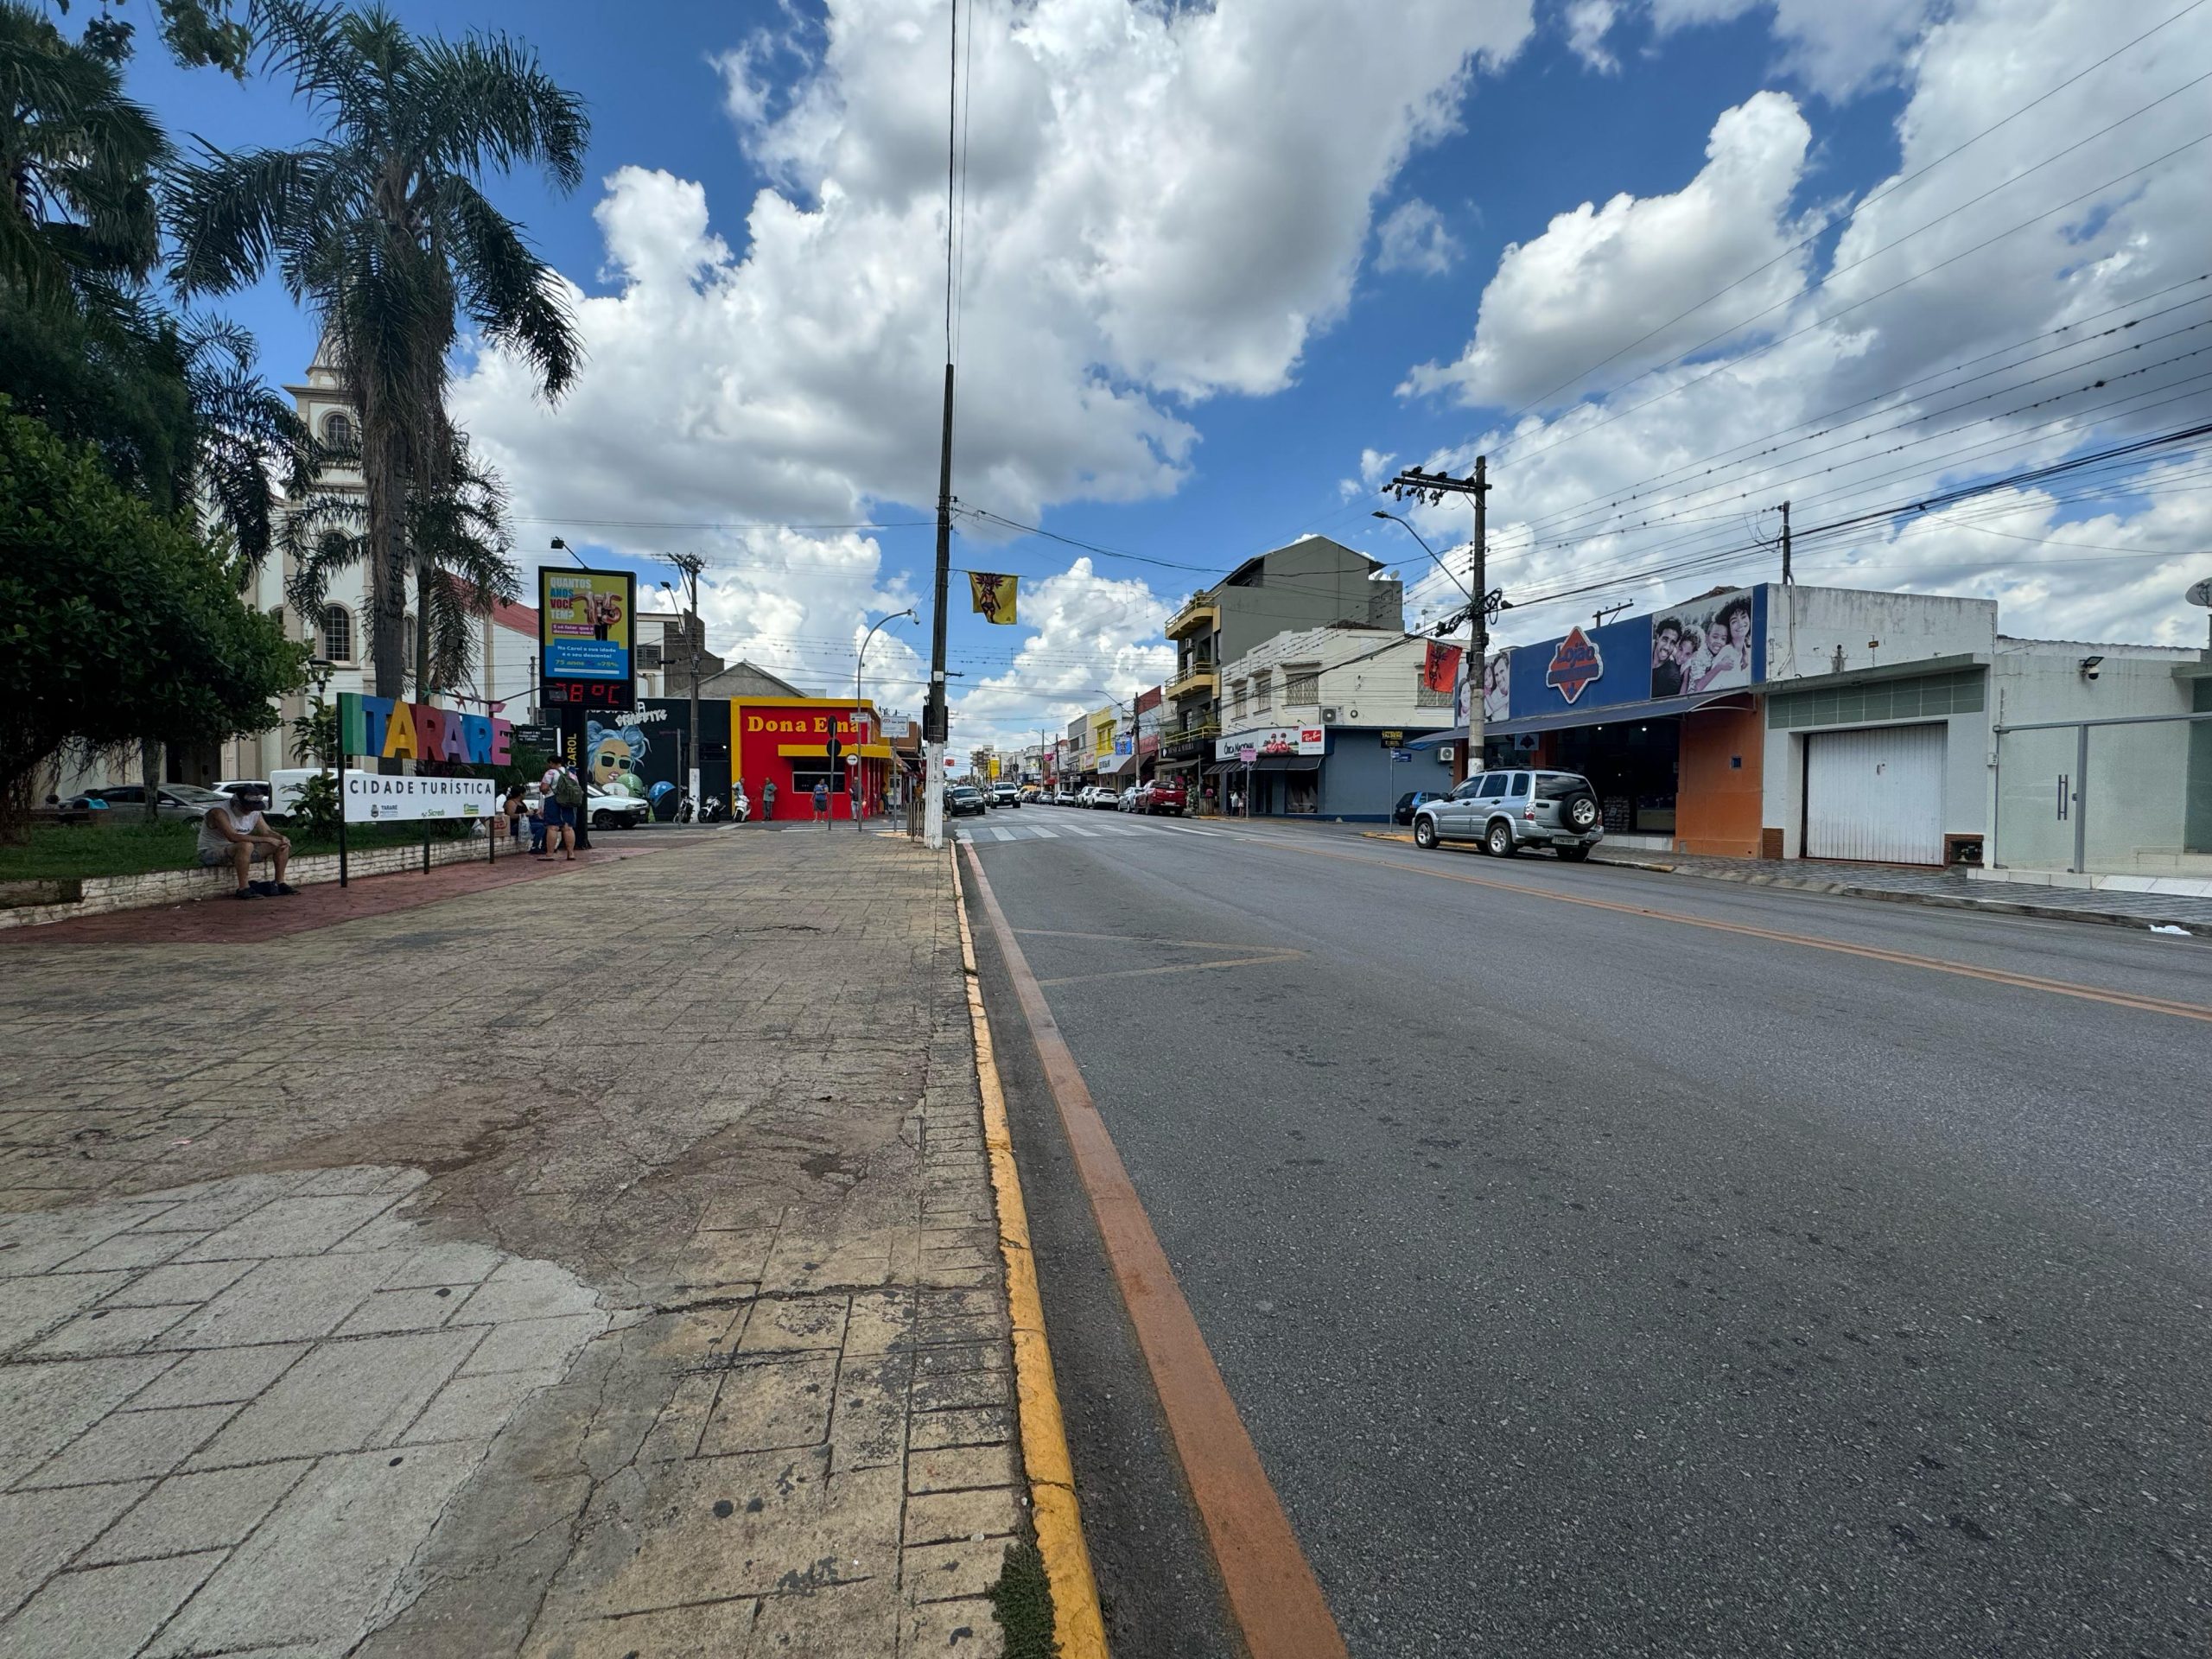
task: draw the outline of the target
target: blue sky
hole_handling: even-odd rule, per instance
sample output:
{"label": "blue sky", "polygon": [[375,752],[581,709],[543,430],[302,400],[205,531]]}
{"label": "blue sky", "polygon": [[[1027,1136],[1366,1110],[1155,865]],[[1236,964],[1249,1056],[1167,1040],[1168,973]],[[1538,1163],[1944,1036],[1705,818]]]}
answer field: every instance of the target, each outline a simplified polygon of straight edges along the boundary
{"label": "blue sky", "polygon": [[[1751,512],[1794,494],[1802,524],[2207,416],[2195,334],[2164,344],[2134,404],[2091,410],[2092,348],[2026,361],[2062,326],[2183,304],[2208,262],[2201,149],[2157,160],[2206,128],[2190,78],[2212,69],[2212,10],[2169,0],[2136,10],[2028,0],[1407,0],[1389,21],[1350,0],[1236,0],[1169,13],[1110,0],[960,3],[970,37],[958,494],[966,502],[1153,563],[963,524],[954,563],[1022,575],[1023,626],[993,629],[952,603],[960,740],[1013,735],[1160,677],[1160,620],[1182,595],[1248,555],[1317,531],[1426,572],[1403,532],[1368,517],[1389,467],[1494,458],[1495,580],[1530,601],[1571,586],[1618,586],[1510,618],[1505,639],[1559,632],[1601,599],[1646,605],[1766,571]],[[418,29],[511,28],[592,108],[588,183],[565,200],[524,175],[493,189],[575,290],[592,364],[562,409],[538,408],[512,365],[463,363],[455,409],[515,488],[518,543],[534,556],[551,534],[642,569],[664,548],[707,556],[714,640],[810,685],[849,680],[856,635],[885,609],[928,602],[930,531],[758,528],[926,520],[932,504],[942,323],[945,0],[606,7],[401,4]],[[2183,641],[2202,624],[2169,597],[2207,569],[2212,518],[2182,459],[2130,494],[2013,491],[1940,521],[1877,524],[1809,552],[1812,579],[2000,595],[2009,631]],[[226,145],[296,141],[313,127],[280,85],[179,72],[146,51],[132,80],[173,132]],[[292,379],[313,347],[314,323],[271,287],[228,302],[259,336],[271,378]],[[921,632],[893,626],[869,657],[891,702],[918,708]],[[2075,397],[1942,437],[1975,358],[1986,417],[2050,391]],[[2169,16],[2178,21],[2069,87],[2068,77]],[[1465,536],[1464,509],[1418,516],[1440,547]],[[1657,326],[1656,335],[1560,396],[1546,395]],[[2161,333],[2212,320],[2210,296],[2158,322]],[[1688,570],[1637,579],[1687,549],[1713,556]],[[1657,474],[1646,509],[1604,505]],[[1762,441],[1823,431],[1755,466]],[[1857,402],[1858,427],[1799,423]],[[1419,581],[1409,622],[1441,585]],[[2032,113],[1960,144],[2038,98]]]}

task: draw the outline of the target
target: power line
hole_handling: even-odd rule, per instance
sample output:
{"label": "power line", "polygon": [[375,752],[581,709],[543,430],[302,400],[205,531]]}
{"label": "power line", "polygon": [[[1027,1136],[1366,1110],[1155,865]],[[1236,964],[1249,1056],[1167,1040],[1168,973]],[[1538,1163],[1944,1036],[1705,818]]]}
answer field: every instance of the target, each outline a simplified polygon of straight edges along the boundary
{"label": "power line", "polygon": [[[1515,452],[1515,458],[1530,460],[1586,436],[1630,415],[1635,414],[1733,369],[1781,346],[1827,326],[1848,315],[1986,249],[2030,226],[2110,189],[2212,138],[2212,132],[2206,132],[2135,168],[2037,214],[1903,279],[1783,335],[1777,337],[1717,365],[1702,374],[1677,384],[1642,403],[1610,413],[1602,418],[1576,429],[1534,451]],[[1691,354],[1702,346],[1680,355],[1637,378],[1642,378]],[[1827,285],[1826,279],[1808,291],[1808,295]],[[1724,339],[1738,330],[1732,329],[1713,339]],[[1798,296],[1787,304],[1807,296]]]}
{"label": "power line", "polygon": [[[1896,180],[1850,208],[1852,217],[1904,188],[1996,131],[2199,8],[2206,0],[2192,0],[2162,21],[1911,173]],[[1523,405],[1505,419],[1506,427],[1569,386],[1580,383],[1621,356],[1643,344],[1789,257],[1809,247],[1837,223],[1833,217],[1799,242],[1576,375]]]}
{"label": "power line", "polygon": [[[1784,448],[1829,435],[1879,413],[1879,410],[1792,438],[1787,435],[1907,393],[1928,382],[2064,334],[2075,334],[2077,337],[1932,391],[1929,395],[1941,395],[2131,330],[2140,325],[2212,300],[2212,289],[2089,334],[2076,334],[2084,326],[2185,288],[2212,283],[2212,272],[2204,272],[2044,333],[2005,345],[1766,434],[1728,446],[1618,488],[1610,497],[1592,499],[1519,522],[1534,528],[1554,528],[1642,499],[1648,486],[1668,486],[1653,493],[1662,499],[1676,487],[1668,481],[1703,465],[1707,474],[1741,466]],[[1767,446],[1731,461],[1724,458],[1756,445]],[[1707,486],[1698,485],[1691,493],[1700,493]]]}

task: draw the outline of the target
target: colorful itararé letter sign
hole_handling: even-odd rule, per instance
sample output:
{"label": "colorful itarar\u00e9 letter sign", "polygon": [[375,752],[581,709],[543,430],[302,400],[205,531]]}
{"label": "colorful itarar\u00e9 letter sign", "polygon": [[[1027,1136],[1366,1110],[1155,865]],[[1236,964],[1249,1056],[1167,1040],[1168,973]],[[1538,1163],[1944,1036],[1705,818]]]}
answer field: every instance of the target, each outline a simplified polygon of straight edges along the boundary
{"label": "colorful itarar\u00e9 letter sign", "polygon": [[341,751],[348,756],[497,765],[511,765],[513,723],[503,718],[438,709],[432,705],[342,692],[338,698]]}

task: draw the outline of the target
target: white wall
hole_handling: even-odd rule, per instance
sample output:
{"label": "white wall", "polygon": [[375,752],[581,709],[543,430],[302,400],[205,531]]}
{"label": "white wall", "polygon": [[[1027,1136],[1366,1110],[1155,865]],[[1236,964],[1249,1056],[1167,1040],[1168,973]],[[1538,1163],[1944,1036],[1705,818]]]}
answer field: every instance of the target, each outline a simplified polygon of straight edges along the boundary
{"label": "white wall", "polygon": [[1995,650],[1998,605],[1994,601],[1773,584],[1768,586],[1768,678],[1777,681],[1961,654],[1989,657]]}
{"label": "white wall", "polygon": [[[2188,649],[2000,639],[1991,679],[1993,727],[2189,713],[2192,684],[2174,677],[2175,666],[2200,659]],[[2092,728],[2086,783],[2088,861],[2090,868],[2156,874],[2160,860],[2181,851],[2187,810],[2189,727],[2169,726]],[[2062,793],[2071,794],[2081,761],[2076,732],[2062,729],[1995,737],[1988,793],[1995,836],[1993,857],[2010,868],[2064,868],[2072,861],[2074,823],[2057,813]],[[2085,679],[2080,664],[2090,655],[2101,656],[2096,680]]]}
{"label": "white wall", "polygon": [[[1221,696],[1224,734],[1296,723],[1319,723],[1321,708],[1338,708],[1343,723],[1425,731],[1452,723],[1450,706],[1424,707],[1417,699],[1428,640],[1396,636],[1382,630],[1322,628],[1278,634],[1223,668]],[[1233,682],[1249,679],[1262,669],[1271,671],[1271,703],[1263,710],[1248,699],[1243,715],[1236,715]],[[1287,700],[1286,664],[1320,664],[1316,697],[1294,704]]]}

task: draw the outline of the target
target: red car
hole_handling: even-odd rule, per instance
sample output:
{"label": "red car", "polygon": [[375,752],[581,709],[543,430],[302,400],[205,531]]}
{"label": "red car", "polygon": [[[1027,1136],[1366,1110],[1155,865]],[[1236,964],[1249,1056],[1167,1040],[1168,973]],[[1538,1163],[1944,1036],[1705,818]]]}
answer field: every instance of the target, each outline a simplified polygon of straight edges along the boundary
{"label": "red car", "polygon": [[1186,809],[1186,794],[1185,785],[1179,781],[1158,781],[1147,786],[1139,803],[1139,810],[1147,814],[1183,816]]}

